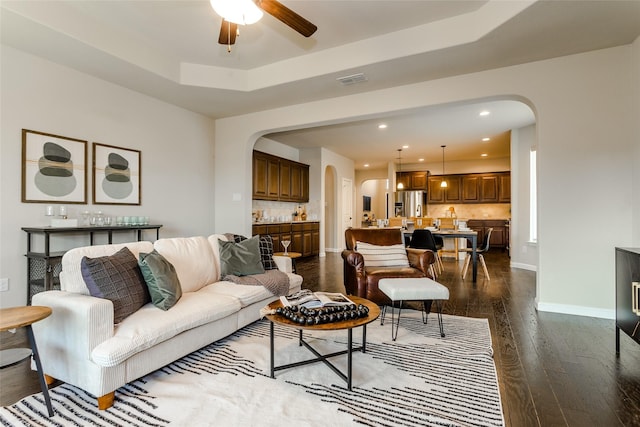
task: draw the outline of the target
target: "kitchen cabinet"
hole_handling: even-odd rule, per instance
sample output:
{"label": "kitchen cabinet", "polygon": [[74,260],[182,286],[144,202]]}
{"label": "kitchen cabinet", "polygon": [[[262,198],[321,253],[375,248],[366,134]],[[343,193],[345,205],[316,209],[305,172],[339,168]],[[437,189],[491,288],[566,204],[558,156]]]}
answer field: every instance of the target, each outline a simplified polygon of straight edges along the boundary
{"label": "kitchen cabinet", "polygon": [[443,176],[429,176],[428,181],[428,202],[432,204],[455,203],[510,203],[510,172],[498,172],[494,173],[443,175],[448,184],[448,188],[444,189],[440,188],[440,184],[443,178]]}
{"label": "kitchen cabinet", "polygon": [[499,193],[498,198],[498,202],[502,203],[506,202],[510,202],[511,189],[511,185],[510,178],[511,178],[510,174],[499,174],[498,177],[499,181],[498,183]]}
{"label": "kitchen cabinet", "polygon": [[416,190],[423,190],[423,191],[428,189],[428,181],[429,171],[409,171],[407,172],[396,172],[396,184],[402,183],[404,187],[403,190],[409,191]]}
{"label": "kitchen cabinet", "polygon": [[498,179],[497,175],[484,175],[480,177],[480,198],[483,203],[498,203]]}
{"label": "kitchen cabinet", "polygon": [[253,160],[253,199],[268,200],[278,200],[280,192],[279,181],[280,183],[279,161],[277,157],[254,151]]}
{"label": "kitchen cabinet", "polygon": [[280,190],[279,193],[279,200],[291,200],[291,163],[286,161],[279,161],[279,186]]}
{"label": "kitchen cabinet", "polygon": [[428,203],[444,203],[445,201],[444,195],[445,195],[444,189],[440,186],[442,179],[441,177],[428,177]]}
{"label": "kitchen cabinet", "polygon": [[253,186],[252,199],[260,200],[290,201],[300,203],[305,203],[309,201],[309,166],[304,164],[257,151],[253,151]]}
{"label": "kitchen cabinet", "polygon": [[315,256],[319,254],[320,229],[319,222],[315,221],[271,224],[254,224],[252,228],[252,235],[270,235],[274,243],[274,252],[280,252],[285,251],[280,242],[283,240],[291,240],[288,250],[292,252],[298,252],[302,254],[302,257]]}
{"label": "kitchen cabinet", "polygon": [[490,247],[507,249],[509,245],[509,224],[508,220],[502,219],[469,219],[467,222],[467,226],[473,230],[478,232],[478,245],[481,245],[489,228],[493,228],[490,241]]}
{"label": "kitchen cabinet", "polygon": [[428,177],[428,203],[461,203],[461,177],[458,175],[445,175],[445,181],[448,183],[446,188],[441,187],[442,176]]}

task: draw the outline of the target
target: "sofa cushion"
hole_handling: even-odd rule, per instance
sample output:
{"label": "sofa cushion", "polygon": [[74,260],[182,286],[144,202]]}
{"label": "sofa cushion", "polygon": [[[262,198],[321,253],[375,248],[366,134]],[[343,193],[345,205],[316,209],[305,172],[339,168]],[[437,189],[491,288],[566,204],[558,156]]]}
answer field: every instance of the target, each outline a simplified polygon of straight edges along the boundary
{"label": "sofa cushion", "polygon": [[140,253],[138,263],[143,276],[149,290],[152,302],[155,306],[165,311],[171,308],[180,298],[182,294],[180,283],[174,267],[171,263],[154,249],[151,253]]}
{"label": "sofa cushion", "polygon": [[[274,249],[272,236],[268,235],[259,235],[259,247],[262,265],[265,270],[270,270],[279,269],[273,257]],[[235,234],[233,236],[234,242],[238,243],[242,241],[248,239],[244,236]]]}
{"label": "sofa cushion", "polygon": [[241,308],[237,299],[222,295],[200,291],[184,293],[178,304],[168,311],[159,310],[152,304],[148,304],[124,320],[116,329],[112,337],[96,346],[91,353],[91,359],[97,364],[104,367],[116,366],[136,354],[152,347],[190,329],[236,314]]}
{"label": "sofa cushion", "polygon": [[272,237],[269,235],[260,235],[259,240],[259,246],[261,258],[261,261],[265,270],[269,270],[278,269],[278,268],[273,258],[273,254],[274,250]]}
{"label": "sofa cushion", "polygon": [[362,254],[364,261],[365,267],[409,267],[408,257],[407,259],[406,249],[403,244],[398,244],[382,246],[358,241],[356,244],[356,251]]}
{"label": "sofa cushion", "polygon": [[243,276],[247,275],[264,273],[264,268],[261,261],[259,246],[259,236],[255,236],[237,243],[229,241],[219,241],[220,249],[221,277],[223,278],[227,275]]}
{"label": "sofa cushion", "polygon": [[194,237],[158,239],[153,245],[157,252],[167,259],[175,268],[181,287],[183,294],[187,292],[194,292],[211,283],[217,281],[219,276],[215,262],[212,262],[214,255],[210,245],[205,237],[199,236]]}
{"label": "sofa cushion", "polygon": [[136,311],[150,300],[150,296],[136,259],[128,248],[124,247],[113,255],[94,258],[83,257],[81,261],[81,269],[83,277],[92,296],[112,300],[114,309],[114,322],[119,323],[125,318]]}
{"label": "sofa cushion", "polygon": [[85,256],[93,258],[98,257],[112,255],[124,247],[128,248],[137,260],[139,252],[151,252],[153,249],[153,243],[146,241],[140,242],[131,242],[122,244],[100,245],[80,247],[71,249],[65,253],[62,259],[62,270],[60,274],[61,290],[68,292],[90,295],[89,291],[82,275],[81,268],[81,259]]}

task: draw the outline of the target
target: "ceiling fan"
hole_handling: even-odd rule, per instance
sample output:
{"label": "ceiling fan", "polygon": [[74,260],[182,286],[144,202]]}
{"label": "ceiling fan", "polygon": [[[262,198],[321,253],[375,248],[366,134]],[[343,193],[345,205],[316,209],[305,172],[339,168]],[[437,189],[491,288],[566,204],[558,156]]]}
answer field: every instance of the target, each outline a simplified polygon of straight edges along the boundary
{"label": "ceiling fan", "polygon": [[218,15],[223,17],[218,43],[227,45],[230,52],[230,46],[234,44],[238,33],[238,25],[245,25],[257,22],[262,16],[263,11],[271,15],[302,35],[308,37],[315,33],[317,26],[296,13],[278,1],[274,0],[210,0],[212,6]]}

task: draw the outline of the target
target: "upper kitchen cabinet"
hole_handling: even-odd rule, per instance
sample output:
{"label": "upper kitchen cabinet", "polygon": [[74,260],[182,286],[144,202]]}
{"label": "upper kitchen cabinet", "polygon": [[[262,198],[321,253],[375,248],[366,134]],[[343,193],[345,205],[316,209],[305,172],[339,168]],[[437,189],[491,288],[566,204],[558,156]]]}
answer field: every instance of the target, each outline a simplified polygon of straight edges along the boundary
{"label": "upper kitchen cabinet", "polygon": [[511,188],[510,178],[510,173],[505,173],[498,175],[498,187],[499,191],[498,198],[498,202],[510,202]]}
{"label": "upper kitchen cabinet", "polygon": [[396,183],[402,183],[404,188],[402,189],[407,191],[420,190],[424,191],[428,189],[428,185],[427,180],[429,173],[428,171],[411,171],[407,172],[396,172]]}
{"label": "upper kitchen cabinet", "polygon": [[428,203],[445,203],[445,194],[444,190],[441,186],[442,178],[440,177],[428,177]]}
{"label": "upper kitchen cabinet", "polygon": [[458,175],[445,175],[444,177],[448,187],[441,187],[443,176],[428,176],[428,203],[461,203],[461,177]]}
{"label": "upper kitchen cabinet", "polygon": [[279,181],[280,183],[279,170],[279,161],[277,157],[260,152],[254,151],[253,156],[253,199],[268,200],[278,200],[280,192]]}
{"label": "upper kitchen cabinet", "polygon": [[440,183],[442,180],[443,176],[433,176],[429,177],[429,203],[506,203],[510,202],[510,172],[498,172],[496,173],[454,175],[445,175],[444,177],[448,184],[447,189],[440,189]]}
{"label": "upper kitchen cabinet", "polygon": [[257,151],[253,151],[253,194],[252,196],[254,200],[276,200],[280,201],[305,202],[309,202],[309,166],[304,164]]}
{"label": "upper kitchen cabinet", "polygon": [[482,175],[480,181],[480,196],[481,200],[485,203],[498,203],[498,177],[495,175]]}

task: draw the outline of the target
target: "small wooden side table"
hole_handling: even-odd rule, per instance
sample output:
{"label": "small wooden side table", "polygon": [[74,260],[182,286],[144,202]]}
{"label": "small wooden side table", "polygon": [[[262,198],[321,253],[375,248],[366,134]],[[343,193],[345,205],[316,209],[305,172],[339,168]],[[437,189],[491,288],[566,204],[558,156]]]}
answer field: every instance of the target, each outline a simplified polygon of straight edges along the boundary
{"label": "small wooden side table", "polygon": [[[25,357],[23,359],[32,355],[36,363],[39,381],[44,396],[48,411],[49,417],[53,417],[54,413],[51,403],[47,385],[44,378],[44,375],[32,328],[32,324],[45,318],[51,315],[52,311],[51,308],[42,306],[22,306],[3,309],[0,309],[0,331],[5,331],[22,327],[26,327],[31,350],[28,354],[22,353]],[[18,361],[13,361],[14,365]],[[15,350],[12,354],[16,354]]]}
{"label": "small wooden side table", "polygon": [[288,251],[287,253],[283,252],[274,252],[273,255],[276,256],[285,256],[291,258],[292,262],[292,268],[294,273],[297,273],[296,266],[296,259],[301,257],[302,255],[301,253]]}

